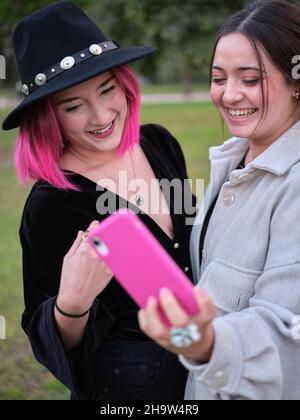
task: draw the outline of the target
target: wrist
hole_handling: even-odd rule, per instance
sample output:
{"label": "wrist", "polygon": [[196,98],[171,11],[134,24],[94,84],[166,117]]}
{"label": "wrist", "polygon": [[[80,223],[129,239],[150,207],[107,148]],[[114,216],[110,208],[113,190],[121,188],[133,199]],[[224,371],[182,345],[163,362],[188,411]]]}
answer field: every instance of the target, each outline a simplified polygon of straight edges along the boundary
{"label": "wrist", "polygon": [[90,308],[84,312],[80,313],[71,313],[67,312],[58,305],[57,300],[55,302],[55,307],[58,312],[65,317],[69,318],[76,319],[82,318],[88,315],[90,311]]}
{"label": "wrist", "polygon": [[78,302],[74,299],[66,298],[64,296],[58,295],[55,302],[55,306],[58,310],[59,312],[63,312],[69,314],[73,314],[78,315],[86,313],[91,309],[92,304],[86,303]]}
{"label": "wrist", "polygon": [[209,362],[212,356],[213,352],[215,339],[213,326],[212,328],[211,324],[207,329],[200,343],[195,344],[195,346],[194,350],[192,350],[190,355],[187,355],[188,358],[195,361],[196,362],[200,363],[205,364]]}

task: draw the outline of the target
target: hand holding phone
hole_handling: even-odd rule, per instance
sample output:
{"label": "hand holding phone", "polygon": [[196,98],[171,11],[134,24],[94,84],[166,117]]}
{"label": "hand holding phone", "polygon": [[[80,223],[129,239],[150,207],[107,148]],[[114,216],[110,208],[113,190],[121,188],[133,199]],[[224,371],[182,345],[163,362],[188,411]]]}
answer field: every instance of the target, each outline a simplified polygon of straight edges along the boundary
{"label": "hand holding phone", "polygon": [[[125,209],[117,212],[100,223],[97,228],[91,231],[89,235],[89,243],[96,252],[112,271],[118,281],[140,308],[146,308],[149,297],[153,297],[159,300],[159,293],[162,288],[166,288],[172,291],[185,311],[190,315],[196,315],[199,311],[193,292],[193,284],[178,266],[167,252],[138,217],[132,211]],[[169,326],[170,324],[160,307],[160,314],[163,321]]]}

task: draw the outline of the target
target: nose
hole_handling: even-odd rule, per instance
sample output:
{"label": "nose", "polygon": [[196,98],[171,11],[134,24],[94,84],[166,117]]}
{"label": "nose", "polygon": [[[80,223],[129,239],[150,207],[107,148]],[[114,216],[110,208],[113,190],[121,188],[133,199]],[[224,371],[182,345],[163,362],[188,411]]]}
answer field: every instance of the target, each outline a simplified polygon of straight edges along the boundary
{"label": "nose", "polygon": [[227,81],[226,85],[225,86],[223,97],[223,102],[226,104],[233,104],[240,101],[244,98],[244,95],[239,85],[235,82]]}
{"label": "nose", "polygon": [[99,103],[94,103],[96,104],[91,105],[89,113],[89,123],[91,127],[100,128],[106,127],[112,120],[113,118],[112,113],[108,110],[103,107],[99,106]]}

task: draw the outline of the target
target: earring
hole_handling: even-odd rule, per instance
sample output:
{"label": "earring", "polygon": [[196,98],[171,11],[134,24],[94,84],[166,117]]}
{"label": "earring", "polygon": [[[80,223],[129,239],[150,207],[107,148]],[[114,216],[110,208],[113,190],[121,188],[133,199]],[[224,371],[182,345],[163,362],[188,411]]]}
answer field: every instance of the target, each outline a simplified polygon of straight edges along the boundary
{"label": "earring", "polygon": [[295,98],[297,102],[300,98],[300,89],[299,89],[297,90],[296,90],[295,94],[294,98],[295,96]]}

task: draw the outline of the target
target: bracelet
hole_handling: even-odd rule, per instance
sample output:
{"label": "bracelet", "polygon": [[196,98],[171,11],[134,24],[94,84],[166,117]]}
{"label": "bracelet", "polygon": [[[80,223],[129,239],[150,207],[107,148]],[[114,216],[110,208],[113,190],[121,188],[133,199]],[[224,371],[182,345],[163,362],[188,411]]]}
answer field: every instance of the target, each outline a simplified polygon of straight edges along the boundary
{"label": "bracelet", "polygon": [[81,314],[70,314],[65,312],[61,309],[59,307],[57,303],[57,299],[55,302],[55,307],[59,313],[65,316],[65,317],[74,318],[81,318],[88,314],[90,311],[90,309],[85,312]]}

